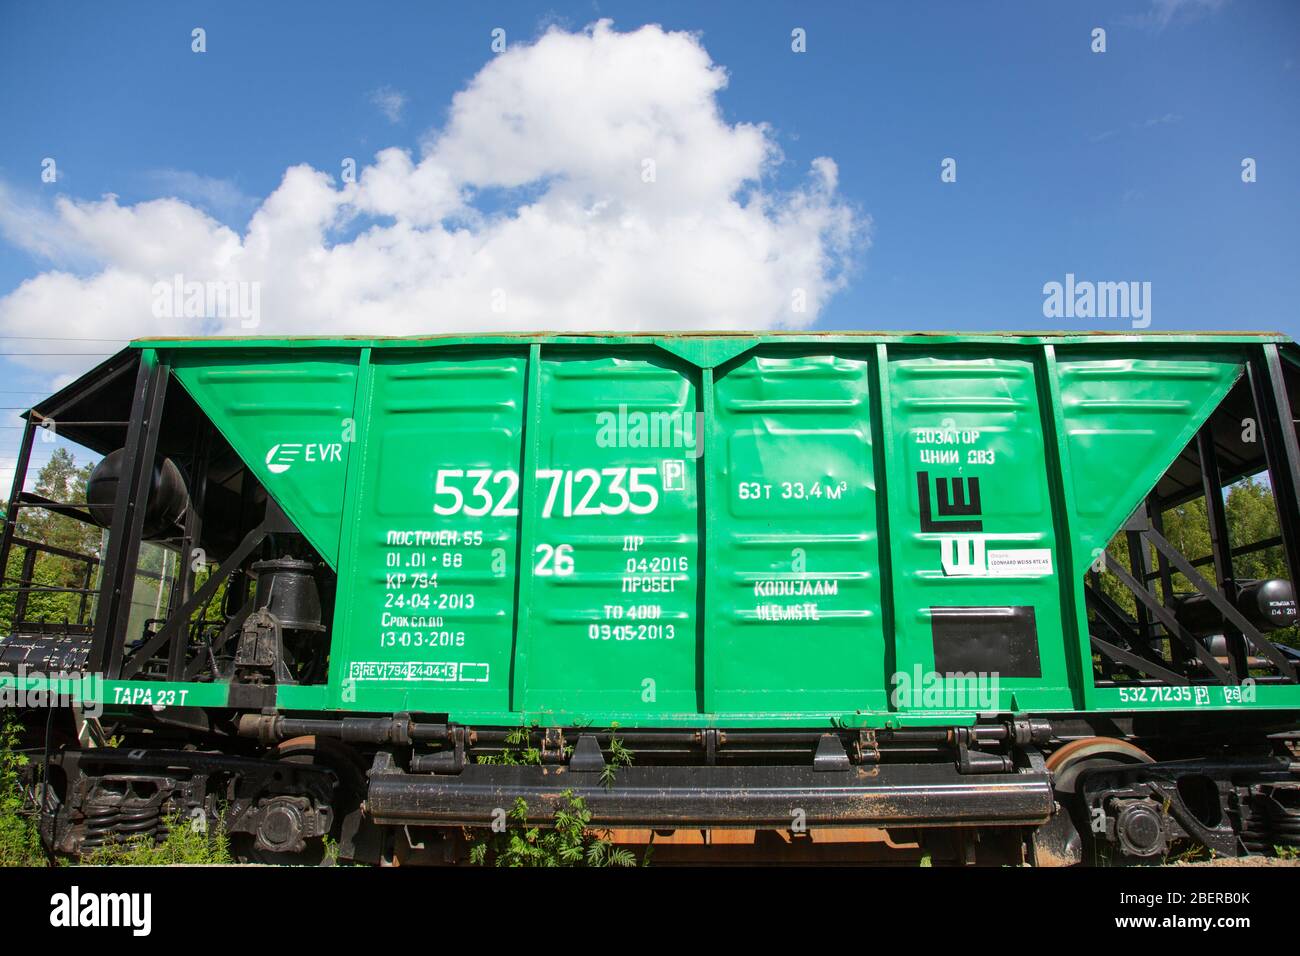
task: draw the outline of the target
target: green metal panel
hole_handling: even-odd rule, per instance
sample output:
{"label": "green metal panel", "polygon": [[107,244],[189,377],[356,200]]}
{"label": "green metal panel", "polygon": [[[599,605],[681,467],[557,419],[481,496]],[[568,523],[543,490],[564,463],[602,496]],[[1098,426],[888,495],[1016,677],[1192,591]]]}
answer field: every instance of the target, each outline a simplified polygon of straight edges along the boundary
{"label": "green metal panel", "polygon": [[312,350],[309,355],[260,350],[186,351],[172,353],[173,373],[325,561],[337,569],[345,477],[355,431],[353,416],[357,366],[356,351]]}
{"label": "green metal panel", "polygon": [[341,704],[364,700],[366,707],[508,710],[514,617],[520,471],[527,351],[448,349],[370,353],[360,406],[367,409],[357,463],[350,479],[350,530],[331,659],[331,698]]}
{"label": "green metal panel", "polygon": [[522,709],[528,714],[612,715],[626,719],[649,714],[693,714],[699,711],[697,654],[700,569],[697,449],[698,371],[654,347],[634,348],[554,348],[541,351],[534,422],[538,432],[534,467],[528,477],[533,489],[525,520],[530,523],[526,616],[521,641],[525,663],[515,677]]}
{"label": "green metal panel", "polygon": [[713,597],[704,651],[705,677],[713,707],[719,713],[881,710],[886,707],[887,656],[882,614],[871,393],[872,357],[868,350],[770,346],[751,353],[716,377],[709,456],[714,480],[713,545],[705,575]]}
{"label": "green metal panel", "polygon": [[[1034,354],[990,349],[898,349],[889,350],[891,532],[897,669],[912,679],[949,671],[998,673],[999,708],[1065,707],[1070,701],[1060,596],[1056,573],[1059,568]],[[937,651],[963,639],[983,619],[1010,621],[1021,630],[1022,652],[1012,656],[1001,647],[953,648],[953,655],[936,661]],[[899,709],[933,708],[936,702],[905,697]]]}
{"label": "green metal panel", "polygon": [[1074,489],[1075,578],[1081,577],[1187,444],[1244,371],[1240,353],[1175,350],[1116,354],[1091,348],[1067,347],[1056,349],[1062,415],[1066,432],[1065,471]]}
{"label": "green metal panel", "polygon": [[[1083,570],[1239,376],[1246,336],[457,336],[430,340],[261,341],[165,344],[177,376],[323,556],[339,569],[328,688],[281,688],[280,704],[292,708],[449,713],[453,720],[674,726],[700,724],[846,726],[972,720],[975,705],[942,700],[891,699],[894,678],[951,670],[952,638],[977,634],[957,651],[1000,654],[1012,666],[999,676],[998,710],[1126,709],[1160,706],[1093,690],[1079,591]],[[953,611],[1015,616],[1021,640],[1010,657],[1001,623],[998,639],[953,624]],[[1261,688],[1259,706],[1300,706],[1296,688]],[[312,459],[283,460],[285,443],[317,448]],[[131,698],[148,682],[110,684],[105,692]],[[1232,707],[1217,689],[1197,706]]]}

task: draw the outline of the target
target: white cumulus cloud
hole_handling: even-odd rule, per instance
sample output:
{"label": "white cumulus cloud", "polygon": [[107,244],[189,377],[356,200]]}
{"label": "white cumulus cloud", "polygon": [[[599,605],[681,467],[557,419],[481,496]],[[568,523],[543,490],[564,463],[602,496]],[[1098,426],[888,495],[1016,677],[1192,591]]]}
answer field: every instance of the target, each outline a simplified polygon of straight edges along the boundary
{"label": "white cumulus cloud", "polygon": [[374,90],[370,94],[370,102],[382,112],[390,122],[395,123],[400,122],[407,100],[406,96],[400,91],[388,86],[384,86]]}
{"label": "white cumulus cloud", "polygon": [[782,159],[772,131],[762,124],[724,120],[717,97],[728,78],[695,35],[648,26],[622,33],[603,20],[578,33],[552,28],[531,44],[514,46],[492,60],[454,97],[446,124],[429,135],[419,152],[385,148],[348,183],[307,165],[291,167],[239,233],[177,197],[123,205],[111,194],[95,201],[62,197],[50,208],[35,207],[0,189],[0,227],[10,241],[50,260],[50,267],[0,299],[0,333],[110,336],[248,334],[239,317],[217,309],[189,318],[158,314],[159,290],[180,274],[187,283],[241,283],[258,291],[261,334],[410,334],[454,331],[736,329],[807,327],[843,283],[856,253],[865,247],[869,220],[838,194],[836,164],[818,157],[789,189],[773,184]]}

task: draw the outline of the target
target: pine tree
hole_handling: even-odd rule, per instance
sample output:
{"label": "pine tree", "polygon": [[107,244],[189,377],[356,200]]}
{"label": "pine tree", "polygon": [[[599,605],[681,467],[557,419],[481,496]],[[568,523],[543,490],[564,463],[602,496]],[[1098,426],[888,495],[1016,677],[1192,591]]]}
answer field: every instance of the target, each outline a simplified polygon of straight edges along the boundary
{"label": "pine tree", "polygon": [[[16,517],[16,537],[80,554],[95,555],[100,547],[102,530],[64,513],[41,508],[23,507]],[[66,448],[56,448],[38,473],[34,489],[36,494],[56,502],[84,505],[88,480],[93,464],[80,465]],[[86,562],[40,551],[37,556],[30,585],[39,588],[82,588],[85,584]],[[67,621],[76,623],[80,616],[81,594],[58,590],[36,590],[28,593],[26,620],[56,623]],[[17,593],[27,549],[16,544],[11,551],[0,597],[0,636],[12,632]]]}

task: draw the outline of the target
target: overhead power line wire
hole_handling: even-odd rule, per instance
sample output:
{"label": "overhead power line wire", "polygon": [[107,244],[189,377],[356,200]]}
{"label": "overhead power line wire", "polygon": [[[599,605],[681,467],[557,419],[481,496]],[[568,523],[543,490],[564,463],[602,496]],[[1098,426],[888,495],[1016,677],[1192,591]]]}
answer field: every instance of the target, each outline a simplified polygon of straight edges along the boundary
{"label": "overhead power line wire", "polygon": [[119,337],[88,337],[66,336],[45,336],[11,335],[0,334],[0,339],[40,341],[96,342],[127,342],[131,339]]}

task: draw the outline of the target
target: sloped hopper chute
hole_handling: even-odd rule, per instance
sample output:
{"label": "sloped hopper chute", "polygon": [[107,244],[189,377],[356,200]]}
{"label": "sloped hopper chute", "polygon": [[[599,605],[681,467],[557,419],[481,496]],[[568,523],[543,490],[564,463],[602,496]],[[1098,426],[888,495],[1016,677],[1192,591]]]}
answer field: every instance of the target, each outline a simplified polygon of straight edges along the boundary
{"label": "sloped hopper chute", "polygon": [[312,350],[310,357],[288,350],[240,350],[216,352],[178,350],[173,360],[173,373],[292,521],[329,565],[337,571],[346,472],[351,449],[357,373],[356,352]]}
{"label": "sloped hopper chute", "polygon": [[1243,357],[1228,351],[1216,352],[1171,349],[1154,358],[1126,356],[1112,348],[1059,348],[1058,353],[1060,400],[1066,445],[1063,472],[1075,506],[1075,576],[1082,576],[1132,512],[1163,475],[1243,373]]}

